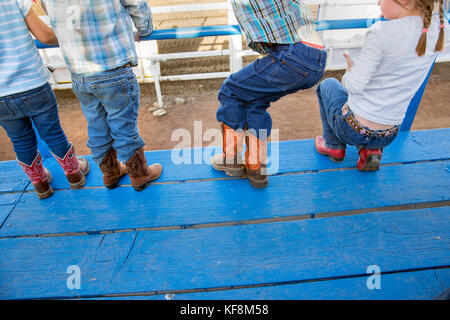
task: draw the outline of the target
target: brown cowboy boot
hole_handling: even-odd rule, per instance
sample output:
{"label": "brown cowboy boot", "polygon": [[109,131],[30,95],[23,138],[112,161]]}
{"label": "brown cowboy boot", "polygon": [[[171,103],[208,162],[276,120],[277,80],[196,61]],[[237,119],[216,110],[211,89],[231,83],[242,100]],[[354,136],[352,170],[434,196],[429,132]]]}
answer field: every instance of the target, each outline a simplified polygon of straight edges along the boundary
{"label": "brown cowboy boot", "polygon": [[89,173],[90,169],[88,161],[84,158],[77,159],[74,148],[72,143],[70,148],[67,152],[63,159],[60,158],[54,154],[53,154],[59,164],[63,169],[67,178],[72,189],[79,189],[85,186],[86,181],[85,176]]}
{"label": "brown cowboy boot", "polygon": [[241,129],[236,131],[232,129],[225,124],[221,122],[222,138],[223,136],[222,152],[221,154],[217,154],[211,158],[211,163],[213,168],[220,171],[224,171],[227,175],[236,177],[239,176],[243,176],[245,172],[245,166],[244,166],[241,154],[243,149],[243,141],[244,133]]}
{"label": "brown cowboy boot", "polygon": [[[247,177],[251,185],[256,188],[265,188],[268,184],[268,178],[266,174],[267,154],[263,154],[263,152],[267,153],[267,138],[264,142],[253,135],[249,134],[245,136],[246,140],[245,165],[246,168]],[[262,159],[264,159],[264,164],[262,163]]]}
{"label": "brown cowboy boot", "polygon": [[111,148],[103,159],[100,165],[100,168],[103,174],[103,181],[105,186],[109,189],[113,189],[117,187],[119,179],[126,175],[127,171],[126,165],[120,162],[117,157],[117,152],[115,149]]}
{"label": "brown cowboy boot", "polygon": [[17,161],[29,178],[35,189],[37,195],[40,199],[44,199],[49,197],[53,194],[53,190],[50,184],[52,180],[52,177],[49,171],[44,167],[43,168],[42,159],[39,151],[31,166],[29,166],[19,161]]}
{"label": "brown cowboy boot", "polygon": [[143,148],[139,148],[131,158],[126,162],[126,166],[128,174],[130,178],[132,187],[137,191],[141,191],[145,189],[151,181],[153,181],[159,178],[162,172],[162,166],[158,163],[148,166],[147,161],[144,154]]}

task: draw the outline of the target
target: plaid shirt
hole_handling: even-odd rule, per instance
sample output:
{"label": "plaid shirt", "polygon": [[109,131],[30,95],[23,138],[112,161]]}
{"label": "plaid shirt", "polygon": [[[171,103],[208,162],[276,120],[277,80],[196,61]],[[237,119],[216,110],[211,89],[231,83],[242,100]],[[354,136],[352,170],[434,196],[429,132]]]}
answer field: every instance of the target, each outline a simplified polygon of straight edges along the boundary
{"label": "plaid shirt", "polygon": [[248,46],[255,51],[265,54],[270,52],[270,44],[293,44],[301,41],[308,37],[315,29],[315,23],[311,10],[300,0],[231,0],[233,9],[239,24],[247,40]]}
{"label": "plaid shirt", "polygon": [[145,36],[153,32],[152,14],[146,0],[97,0],[93,1],[79,0],[43,0],[42,4],[48,15],[52,26],[57,36],[66,63],[70,71],[77,74],[93,74],[117,68],[126,64],[137,65],[137,57],[132,24],[133,22],[140,36]]}

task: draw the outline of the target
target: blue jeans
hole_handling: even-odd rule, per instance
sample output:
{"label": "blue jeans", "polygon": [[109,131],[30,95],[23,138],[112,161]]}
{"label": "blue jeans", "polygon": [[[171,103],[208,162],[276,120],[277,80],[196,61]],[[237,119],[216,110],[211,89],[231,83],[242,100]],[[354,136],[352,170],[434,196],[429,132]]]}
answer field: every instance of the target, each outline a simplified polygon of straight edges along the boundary
{"label": "blue jeans", "polygon": [[114,148],[122,161],[126,162],[133,156],[136,150],[144,146],[145,144],[138,131],[137,121],[138,117],[140,88],[136,78],[131,68],[125,68],[107,71],[93,75],[87,76],[72,74],[72,89],[80,101],[82,109],[88,124],[88,140],[87,145],[91,150],[93,159],[96,163],[100,164],[110,149]]}
{"label": "blue jeans", "polygon": [[12,142],[18,161],[30,166],[37,155],[37,141],[35,132],[32,125],[33,122],[41,137],[47,144],[51,151],[59,157],[63,158],[70,148],[67,138],[62,128],[61,128],[56,99],[50,85],[48,83],[40,87],[24,92],[2,97],[0,97],[0,124],[5,130]]}
{"label": "blue jeans", "polygon": [[342,109],[348,98],[348,93],[338,80],[333,78],[328,78],[321,82],[316,91],[318,98],[323,128],[323,137],[327,148],[334,149],[345,149],[347,144],[357,146],[358,150],[362,148],[371,149],[382,149],[389,145],[395,138],[398,134],[392,134],[385,137],[379,135],[385,130],[373,130],[363,127],[368,133],[366,134],[361,134],[351,127],[345,119],[354,114],[350,109],[346,114],[342,115]]}
{"label": "blue jeans", "polygon": [[267,111],[271,103],[288,94],[313,87],[323,76],[327,57],[326,51],[313,48],[302,43],[297,43],[290,45],[275,45],[270,54],[253,62],[227,78],[224,82],[219,92],[220,106],[216,115],[217,120],[224,123],[233,129],[253,129],[259,138],[260,130],[267,130],[267,136],[271,136],[272,120],[270,115]]}

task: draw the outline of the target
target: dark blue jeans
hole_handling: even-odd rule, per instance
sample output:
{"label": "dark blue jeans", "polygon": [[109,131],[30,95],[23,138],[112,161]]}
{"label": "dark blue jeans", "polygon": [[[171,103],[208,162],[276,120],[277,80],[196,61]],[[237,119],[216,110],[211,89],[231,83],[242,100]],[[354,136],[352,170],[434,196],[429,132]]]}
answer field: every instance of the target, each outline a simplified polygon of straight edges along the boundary
{"label": "dark blue jeans", "polygon": [[385,130],[371,130],[364,127],[369,134],[361,134],[352,128],[345,119],[354,114],[350,109],[346,114],[342,115],[342,109],[348,98],[348,93],[338,80],[333,78],[329,78],[322,81],[316,90],[319,103],[323,129],[323,137],[327,148],[334,149],[345,149],[347,144],[357,146],[358,150],[362,148],[371,149],[382,149],[389,145],[395,138],[398,134],[392,134],[385,137],[379,135]]}
{"label": "dark blue jeans", "polygon": [[42,139],[46,142],[51,151],[62,159],[70,148],[66,135],[61,127],[59,117],[56,98],[49,84],[24,92],[2,97],[0,97],[0,124],[5,130],[12,142],[18,161],[30,166],[37,155],[37,141],[35,133],[32,126],[32,121]]}
{"label": "dark blue jeans", "polygon": [[286,95],[305,89],[311,88],[323,77],[327,56],[326,51],[313,48],[302,43],[298,43],[290,45],[276,45],[268,55],[255,61],[227,78],[220,89],[218,97],[221,104],[216,115],[217,120],[224,123],[233,129],[249,129],[259,137],[260,130],[267,130],[267,136],[271,136],[272,120],[270,115],[267,111],[271,103]]}
{"label": "dark blue jeans", "polygon": [[72,89],[80,101],[82,109],[88,124],[88,135],[89,137],[87,145],[91,150],[93,159],[96,163],[100,164],[107,153],[112,147],[116,150],[121,160],[126,162],[132,157],[136,150],[144,146],[145,144],[138,131],[137,121],[138,117],[140,88],[136,78],[131,68],[120,69],[107,71],[94,75],[85,76],[72,74]]}

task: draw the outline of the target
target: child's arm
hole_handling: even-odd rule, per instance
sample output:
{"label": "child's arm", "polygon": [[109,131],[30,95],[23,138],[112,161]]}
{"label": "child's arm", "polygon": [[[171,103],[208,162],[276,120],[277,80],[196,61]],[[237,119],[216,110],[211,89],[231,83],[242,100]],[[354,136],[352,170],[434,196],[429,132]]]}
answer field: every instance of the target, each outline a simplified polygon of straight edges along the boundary
{"label": "child's arm", "polygon": [[361,94],[372,77],[383,56],[383,42],[381,36],[374,30],[370,30],[367,34],[365,42],[358,58],[354,63],[349,56],[346,57],[348,68],[342,79],[342,83],[346,90],[351,94]]}
{"label": "child's arm", "polygon": [[354,62],[350,56],[349,52],[347,50],[343,53],[345,60],[346,58],[347,66],[347,70],[345,71],[350,72],[354,65]]}
{"label": "child's arm", "polygon": [[25,18],[25,21],[30,32],[34,35],[36,39],[45,44],[50,45],[58,45],[58,41],[52,29],[43,22],[34,12],[32,7],[29,12]]}
{"label": "child's arm", "polygon": [[147,0],[120,0],[121,4],[124,6],[131,18],[138,32],[136,35],[136,40],[139,41],[139,37],[147,36],[153,32],[153,20],[151,11],[148,5]]}

